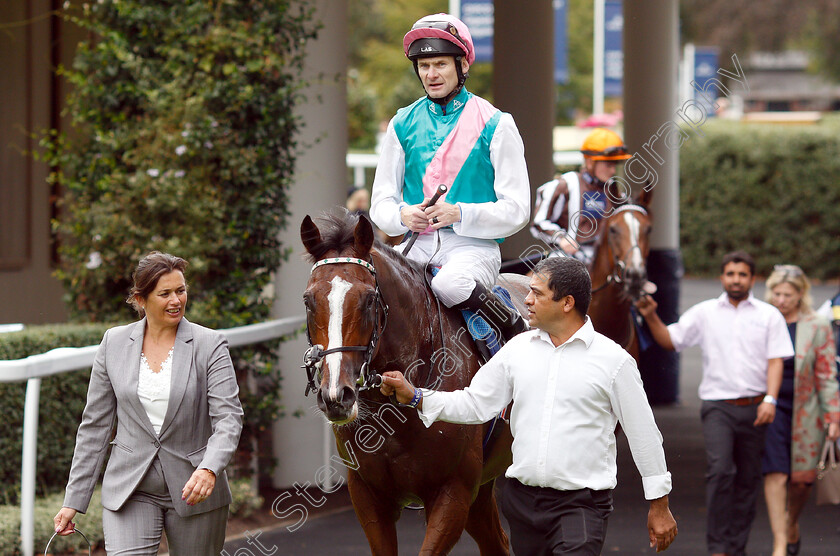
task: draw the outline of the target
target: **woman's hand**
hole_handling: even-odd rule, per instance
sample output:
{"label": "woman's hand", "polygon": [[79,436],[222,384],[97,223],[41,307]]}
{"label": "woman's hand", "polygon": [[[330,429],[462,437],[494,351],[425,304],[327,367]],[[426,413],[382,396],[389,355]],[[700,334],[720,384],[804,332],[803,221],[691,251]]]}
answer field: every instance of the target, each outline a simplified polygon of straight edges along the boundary
{"label": "woman's hand", "polygon": [[186,501],[187,505],[195,505],[207,499],[214,490],[216,479],[215,473],[208,469],[201,468],[195,470],[190,478],[182,490],[182,500]]}
{"label": "woman's hand", "polygon": [[62,507],[60,511],[54,516],[55,532],[62,536],[66,536],[72,534],[75,530],[75,525],[72,521],[77,512],[74,508]]}

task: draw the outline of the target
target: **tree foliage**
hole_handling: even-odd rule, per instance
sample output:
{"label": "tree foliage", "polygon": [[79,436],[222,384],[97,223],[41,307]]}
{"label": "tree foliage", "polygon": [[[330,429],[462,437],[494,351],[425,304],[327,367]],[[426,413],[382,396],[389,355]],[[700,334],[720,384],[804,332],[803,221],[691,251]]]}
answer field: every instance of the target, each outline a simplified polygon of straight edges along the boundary
{"label": "tree foliage", "polygon": [[294,169],[299,121],[292,111],[300,98],[303,47],[316,33],[312,11],[300,2],[285,0],[121,0],[105,0],[80,7],[70,4],[65,17],[90,32],[91,41],[80,44],[72,67],[59,70],[74,86],[66,104],[74,129],[66,137],[52,130],[43,141],[49,162],[57,169],[51,176],[63,192],[57,224],[60,240],[61,267],[58,271],[76,320],[123,320],[133,316],[124,301],[135,262],[151,248],[173,253],[190,260],[191,318],[213,327],[259,322],[268,317],[272,299],[267,287],[286,253],[277,238],[288,214],[286,191]]}
{"label": "tree foliage", "polygon": [[840,80],[840,0],[767,0],[759,5],[748,0],[681,0],[681,17],[683,42],[720,46],[722,52],[736,53],[741,57],[753,51],[781,51],[787,49],[805,49],[811,54],[814,62],[811,69],[833,80]]}

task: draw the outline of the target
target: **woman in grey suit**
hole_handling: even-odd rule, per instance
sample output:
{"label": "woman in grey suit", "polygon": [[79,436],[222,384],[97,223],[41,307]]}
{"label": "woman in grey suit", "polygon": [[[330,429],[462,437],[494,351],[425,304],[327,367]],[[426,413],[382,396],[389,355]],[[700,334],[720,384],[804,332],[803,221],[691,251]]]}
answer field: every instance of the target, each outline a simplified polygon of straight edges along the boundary
{"label": "woman in grey suit", "polygon": [[222,550],[231,495],[224,470],[234,453],[241,433],[243,413],[238,397],[238,386],[225,338],[219,333],[191,323],[184,318],[187,296],[184,259],[155,251],[143,258],[134,273],[134,283],[128,300],[143,317],[139,322],[108,329],[97,352],[91,376],[86,406],[80,424],[63,506],[54,519],[56,532],[63,535],[72,534],[75,513],[85,513],[110,444],[111,452],[102,483],[103,526],[108,556],[157,554],[164,529],[172,556],[217,555]]}

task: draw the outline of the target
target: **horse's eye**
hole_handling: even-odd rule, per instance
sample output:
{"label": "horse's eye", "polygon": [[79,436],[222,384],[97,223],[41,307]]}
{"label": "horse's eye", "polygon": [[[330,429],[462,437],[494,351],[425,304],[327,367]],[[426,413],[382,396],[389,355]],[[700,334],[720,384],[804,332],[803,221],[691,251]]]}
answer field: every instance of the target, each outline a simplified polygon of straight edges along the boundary
{"label": "horse's eye", "polygon": [[614,227],[610,227],[609,230],[610,233],[616,235],[617,235],[621,232],[620,231],[618,228]]}

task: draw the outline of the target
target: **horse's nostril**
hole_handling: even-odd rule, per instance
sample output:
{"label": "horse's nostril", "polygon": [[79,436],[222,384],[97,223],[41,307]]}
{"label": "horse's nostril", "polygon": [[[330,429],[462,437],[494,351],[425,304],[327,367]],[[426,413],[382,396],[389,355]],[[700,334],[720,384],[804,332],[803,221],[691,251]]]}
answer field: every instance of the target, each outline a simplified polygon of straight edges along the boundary
{"label": "horse's nostril", "polygon": [[354,389],[348,386],[344,386],[339,390],[337,398],[337,402],[346,407],[351,407],[355,402],[356,394]]}

